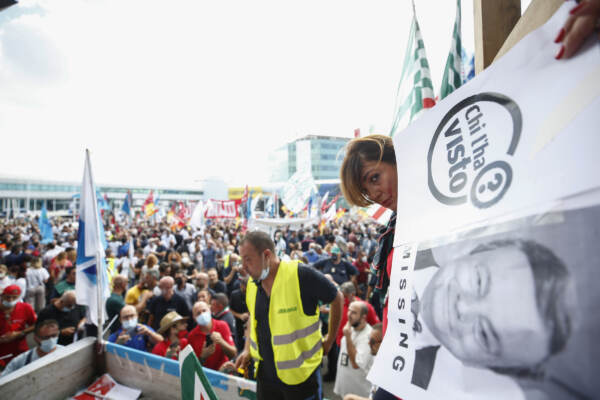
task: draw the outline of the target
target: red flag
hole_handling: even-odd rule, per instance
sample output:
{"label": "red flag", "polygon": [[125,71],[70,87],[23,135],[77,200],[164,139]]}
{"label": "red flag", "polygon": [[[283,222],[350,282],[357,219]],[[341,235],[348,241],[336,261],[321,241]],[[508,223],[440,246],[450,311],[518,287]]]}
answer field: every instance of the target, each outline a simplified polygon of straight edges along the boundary
{"label": "red flag", "polygon": [[354,138],[359,138],[360,136],[360,128],[356,128],[355,130],[354,128]]}
{"label": "red flag", "polygon": [[329,209],[332,205],[336,203],[340,195],[340,193],[338,193],[331,202],[329,202],[326,206],[322,206],[322,212],[324,212]]}

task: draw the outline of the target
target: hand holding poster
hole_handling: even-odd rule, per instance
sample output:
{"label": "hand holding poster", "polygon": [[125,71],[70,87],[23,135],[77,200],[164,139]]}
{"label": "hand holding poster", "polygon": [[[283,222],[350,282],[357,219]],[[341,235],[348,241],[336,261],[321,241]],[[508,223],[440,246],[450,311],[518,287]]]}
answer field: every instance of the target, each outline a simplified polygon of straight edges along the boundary
{"label": "hand holding poster", "polygon": [[396,158],[406,167],[398,170],[398,190],[411,195],[399,196],[395,245],[388,301],[388,330],[368,379],[403,399],[593,399],[600,393],[600,352],[594,342],[600,334],[599,293],[600,263],[596,248],[600,235],[600,179],[594,169],[600,137],[596,134],[600,119],[600,54],[597,42],[591,43],[575,58],[563,63],[552,59],[553,52],[544,48],[566,18],[569,6],[561,8],[548,24],[532,34],[470,84],[453,93],[395,139]]}

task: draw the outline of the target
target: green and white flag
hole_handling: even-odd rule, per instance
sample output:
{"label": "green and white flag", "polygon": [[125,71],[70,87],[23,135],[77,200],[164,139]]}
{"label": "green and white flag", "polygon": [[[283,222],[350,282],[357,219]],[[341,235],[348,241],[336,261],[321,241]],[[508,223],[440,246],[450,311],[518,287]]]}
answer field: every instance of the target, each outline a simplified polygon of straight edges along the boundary
{"label": "green and white flag", "polygon": [[417,20],[413,1],[413,16],[403,66],[401,77],[396,96],[395,115],[390,133],[391,138],[399,132],[403,130],[408,124],[419,116],[423,109],[431,108],[435,105],[435,101],[433,87],[430,72],[423,40]]}
{"label": "green and white flag", "polygon": [[203,370],[203,368],[190,345],[188,345],[180,352],[179,357],[181,388],[181,400],[218,400],[218,398],[214,392]]}
{"label": "green and white flag", "polygon": [[451,45],[443,75],[440,93],[440,99],[444,98],[462,85],[462,60],[461,53],[462,49],[461,42],[461,13],[460,0],[457,0],[456,17],[453,30]]}

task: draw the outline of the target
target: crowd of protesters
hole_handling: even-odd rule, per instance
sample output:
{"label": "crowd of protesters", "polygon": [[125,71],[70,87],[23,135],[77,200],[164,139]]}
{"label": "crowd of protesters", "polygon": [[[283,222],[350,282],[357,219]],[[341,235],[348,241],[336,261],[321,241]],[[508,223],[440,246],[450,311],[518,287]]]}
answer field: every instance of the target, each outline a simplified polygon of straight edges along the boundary
{"label": "crowd of protesters", "polygon": [[[108,341],[177,360],[179,351],[189,343],[205,367],[236,374],[233,361],[244,346],[245,325],[249,316],[244,297],[249,278],[242,265],[238,246],[243,234],[241,223],[231,220],[210,220],[200,229],[170,225],[165,222],[140,219],[136,222],[105,223],[107,241],[106,258],[112,295],[106,301]],[[20,219],[0,224],[0,290],[5,318],[0,319],[0,364],[4,367],[21,354],[29,351],[26,335],[30,332],[38,345],[35,357],[20,357],[23,365],[89,334],[85,307],[78,305],[75,297],[77,248],[77,226],[70,220],[53,220],[54,242],[41,245],[37,221]],[[347,344],[341,342],[358,326],[378,324],[382,315],[379,300],[371,295],[369,267],[376,250],[379,225],[362,217],[346,215],[319,228],[315,225],[297,230],[279,229],[272,235],[278,258],[296,260],[323,273],[340,289],[344,296],[343,317],[335,344],[329,353],[324,381],[333,381],[346,375],[337,373],[338,366],[348,367]],[[323,331],[327,330],[328,306],[324,305],[320,308]],[[364,306],[357,308],[358,314],[350,312],[350,303],[361,302]],[[36,324],[45,327],[42,337],[37,335]],[[367,388],[366,371],[362,371],[362,378]],[[53,336],[46,337],[49,326]]]}

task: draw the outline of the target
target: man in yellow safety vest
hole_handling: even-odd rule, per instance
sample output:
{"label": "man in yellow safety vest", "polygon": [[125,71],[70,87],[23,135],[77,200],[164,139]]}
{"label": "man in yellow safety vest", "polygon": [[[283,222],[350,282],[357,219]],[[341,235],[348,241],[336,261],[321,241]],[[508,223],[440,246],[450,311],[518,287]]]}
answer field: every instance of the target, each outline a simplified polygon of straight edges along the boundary
{"label": "man in yellow safety vest", "polygon": [[[300,264],[296,261],[280,261],[275,252],[275,245],[269,236],[262,232],[254,231],[246,234],[239,245],[243,268],[251,278],[246,288],[246,300],[250,316],[247,326],[245,348],[236,361],[236,367],[247,367],[251,357],[259,364],[256,372],[257,388],[257,400],[287,400],[322,399],[322,390],[320,368],[323,355],[328,352],[335,340],[341,317],[343,302],[343,296],[331,282],[317,270]],[[319,302],[331,303],[328,334],[323,341],[319,323]]]}

